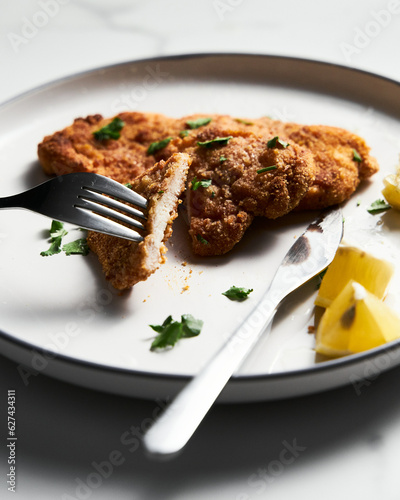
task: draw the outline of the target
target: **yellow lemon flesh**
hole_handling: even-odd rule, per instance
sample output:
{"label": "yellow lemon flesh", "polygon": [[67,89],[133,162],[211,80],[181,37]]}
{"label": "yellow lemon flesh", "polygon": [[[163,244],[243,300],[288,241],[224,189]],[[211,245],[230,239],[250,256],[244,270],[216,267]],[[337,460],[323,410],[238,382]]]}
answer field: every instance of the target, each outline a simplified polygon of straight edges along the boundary
{"label": "yellow lemon flesh", "polygon": [[394,208],[400,210],[400,175],[392,174],[384,178],[383,182],[385,187],[382,191],[382,194],[386,200],[388,204],[389,204]]}
{"label": "yellow lemon flesh", "polygon": [[326,310],[318,326],[316,337],[316,351],[327,356],[336,357],[365,351],[396,339],[400,337],[400,318],[383,302],[354,280],[350,280],[343,290]]}
{"label": "yellow lemon flesh", "polygon": [[394,272],[394,266],[385,260],[379,259],[355,247],[349,246],[340,246],[322,281],[319,291],[314,304],[323,307],[328,307],[351,279],[355,280],[380,299],[385,297],[388,284]]}

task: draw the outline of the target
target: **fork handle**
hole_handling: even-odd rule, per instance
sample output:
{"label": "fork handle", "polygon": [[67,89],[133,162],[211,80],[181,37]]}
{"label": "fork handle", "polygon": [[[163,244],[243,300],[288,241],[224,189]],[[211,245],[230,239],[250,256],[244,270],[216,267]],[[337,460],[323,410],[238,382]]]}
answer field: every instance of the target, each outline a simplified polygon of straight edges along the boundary
{"label": "fork handle", "polygon": [[29,209],[30,207],[29,199],[25,193],[25,195],[21,194],[17,194],[11,196],[0,198],[0,209],[20,208]]}
{"label": "fork handle", "polygon": [[199,373],[188,383],[144,436],[144,445],[148,452],[155,457],[166,457],[174,455],[183,448],[195,431],[231,376],[244,360],[271,321],[274,315],[280,300],[271,298],[271,294],[267,294],[257,308],[251,312],[243,324],[233,333],[229,339]]}

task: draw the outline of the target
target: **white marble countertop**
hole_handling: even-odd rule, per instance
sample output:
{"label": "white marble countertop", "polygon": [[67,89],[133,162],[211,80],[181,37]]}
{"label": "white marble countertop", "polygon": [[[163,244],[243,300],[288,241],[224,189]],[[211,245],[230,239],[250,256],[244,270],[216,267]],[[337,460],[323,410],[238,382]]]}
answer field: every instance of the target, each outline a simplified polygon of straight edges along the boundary
{"label": "white marble countertop", "polygon": [[[149,461],[134,436],[141,433],[159,403],[112,396],[76,387],[39,375],[25,386],[14,362],[0,358],[1,414],[0,428],[2,435],[6,432],[6,390],[16,389],[18,410],[17,481],[16,497],[25,500],[109,499],[122,500],[162,499],[207,500],[289,499],[294,498],[335,500],[340,497],[368,500],[379,498],[399,499],[398,464],[400,441],[400,367],[379,376],[358,394],[352,386],[317,395],[275,402],[214,407],[183,454],[173,461],[162,463]],[[38,0],[30,3],[15,0],[2,4],[0,56],[1,60],[0,101],[4,101],[45,82],[91,68],[140,58],[181,53],[234,52],[287,55],[326,61],[368,70],[400,81],[398,50],[400,46],[400,0],[379,0],[320,2],[313,0],[272,2],[267,0],[151,0],[146,2],[122,0]],[[7,491],[7,449],[3,439],[0,454],[1,498],[13,497]],[[129,432],[132,440],[129,452],[121,453],[121,436]],[[288,461],[288,448],[294,459]]]}

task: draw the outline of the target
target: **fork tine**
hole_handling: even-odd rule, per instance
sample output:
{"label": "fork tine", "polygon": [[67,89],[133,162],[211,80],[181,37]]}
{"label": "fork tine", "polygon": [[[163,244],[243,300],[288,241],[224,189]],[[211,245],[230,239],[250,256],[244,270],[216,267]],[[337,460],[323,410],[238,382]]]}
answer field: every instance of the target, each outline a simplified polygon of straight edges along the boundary
{"label": "fork tine", "polygon": [[[24,192],[11,196],[0,198],[0,209],[15,208],[24,208],[41,214],[56,220],[76,225],[86,229],[138,242],[143,241],[144,237],[132,228],[144,230],[144,225],[139,221],[132,218],[132,216],[146,220],[145,214],[137,209],[122,203],[114,198],[121,200],[144,209],[147,207],[147,199],[127,187],[109,178],[90,172],[83,172],[79,173],[71,173],[50,179]],[[126,223],[124,225],[115,221]],[[131,214],[129,218],[126,214]]]}
{"label": "fork tine", "polygon": [[105,194],[112,196],[121,200],[138,206],[143,209],[147,208],[147,199],[116,181],[97,174],[87,173],[88,183],[83,189]]}
{"label": "fork tine", "polygon": [[93,212],[89,212],[85,210],[86,223],[81,226],[85,229],[92,230],[109,235],[118,237],[137,242],[140,242],[144,240],[144,237],[137,232],[132,229],[122,225],[112,220],[103,217],[103,216]]}
{"label": "fork tine", "polygon": [[114,210],[107,207],[99,204],[90,200],[86,200],[82,198],[78,198],[78,203],[75,204],[75,208],[83,210],[86,212],[93,212],[101,216],[110,217],[125,223],[136,228],[141,229],[145,229],[142,223],[134,219]]}
{"label": "fork tine", "polygon": [[141,211],[134,208],[129,205],[120,202],[114,199],[103,195],[85,188],[85,194],[77,196],[84,200],[88,200],[109,206],[110,207],[118,209],[123,211],[127,213],[132,216],[138,217],[143,219],[147,219],[146,218],[145,214]]}

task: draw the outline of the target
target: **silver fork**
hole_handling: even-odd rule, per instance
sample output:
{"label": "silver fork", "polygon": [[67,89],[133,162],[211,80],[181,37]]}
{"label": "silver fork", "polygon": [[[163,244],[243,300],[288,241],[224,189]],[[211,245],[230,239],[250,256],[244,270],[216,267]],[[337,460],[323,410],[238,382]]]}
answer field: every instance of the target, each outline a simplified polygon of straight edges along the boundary
{"label": "silver fork", "polygon": [[[134,229],[143,231],[145,227],[138,219],[145,220],[146,216],[143,211],[147,206],[147,200],[127,187],[109,178],[94,173],[85,172],[66,174],[52,179],[22,193],[0,199],[0,209],[23,208],[49,217],[56,220],[73,224],[86,229],[134,241],[142,241],[144,236]],[[126,203],[134,205],[142,210],[132,207]]]}

